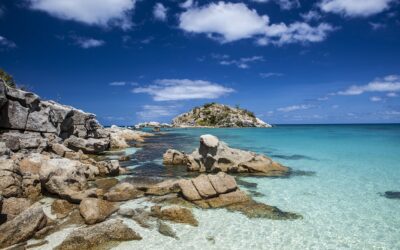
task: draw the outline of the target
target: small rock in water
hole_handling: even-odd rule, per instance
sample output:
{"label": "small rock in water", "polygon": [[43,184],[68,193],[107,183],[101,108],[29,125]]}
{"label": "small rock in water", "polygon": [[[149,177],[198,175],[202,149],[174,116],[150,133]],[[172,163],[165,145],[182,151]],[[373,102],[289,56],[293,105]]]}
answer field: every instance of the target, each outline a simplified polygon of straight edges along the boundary
{"label": "small rock in water", "polygon": [[163,235],[177,239],[179,239],[176,234],[171,227],[167,224],[161,221],[158,221],[158,232],[162,234]]}
{"label": "small rock in water", "polygon": [[383,196],[389,199],[400,199],[400,191],[387,191],[383,194],[380,194]]}
{"label": "small rock in water", "polygon": [[213,244],[215,244],[215,237],[213,236],[207,236],[206,239]]}
{"label": "small rock in water", "polygon": [[132,218],[136,213],[134,209],[128,208],[121,208],[120,210],[119,208],[118,215],[124,216],[122,217]]}

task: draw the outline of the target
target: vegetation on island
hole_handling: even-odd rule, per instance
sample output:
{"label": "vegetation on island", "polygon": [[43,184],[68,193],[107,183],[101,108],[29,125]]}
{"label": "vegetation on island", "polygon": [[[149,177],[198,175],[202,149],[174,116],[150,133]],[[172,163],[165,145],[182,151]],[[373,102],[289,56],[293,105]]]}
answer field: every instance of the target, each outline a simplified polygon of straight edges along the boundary
{"label": "vegetation on island", "polygon": [[2,69],[0,69],[0,81],[1,81],[6,85],[9,87],[14,88],[16,87],[16,84],[12,76]]}

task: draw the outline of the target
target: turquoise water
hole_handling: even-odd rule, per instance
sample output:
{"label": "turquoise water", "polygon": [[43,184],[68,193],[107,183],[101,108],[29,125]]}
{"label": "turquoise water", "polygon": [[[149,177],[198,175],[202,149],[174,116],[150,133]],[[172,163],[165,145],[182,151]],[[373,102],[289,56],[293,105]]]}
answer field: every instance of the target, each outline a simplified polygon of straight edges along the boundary
{"label": "turquoise water", "polygon": [[390,190],[400,191],[400,125],[303,125],[301,126],[280,126],[270,129],[180,129],[167,131],[167,134],[152,139],[152,156],[140,156],[147,165],[143,169],[150,173],[164,175],[166,170],[160,165],[161,157],[159,153],[167,147],[172,147],[190,152],[198,146],[198,136],[208,133],[215,135],[233,147],[242,148],[269,155],[275,160],[295,170],[302,170],[314,174],[298,175],[287,178],[261,178],[247,177],[241,179],[258,184],[254,190],[264,195],[255,197],[258,201],[279,207],[283,210],[300,213],[305,217],[301,220],[289,221],[277,221],[262,219],[249,219],[238,213],[230,213],[224,210],[207,210],[195,209],[194,213],[201,224],[198,228],[187,226],[171,224],[181,240],[176,240],[138,228],[144,236],[142,241],[122,243],[118,248],[123,249],[135,246],[148,249],[245,249],[400,249],[400,199],[388,199],[378,194]]}

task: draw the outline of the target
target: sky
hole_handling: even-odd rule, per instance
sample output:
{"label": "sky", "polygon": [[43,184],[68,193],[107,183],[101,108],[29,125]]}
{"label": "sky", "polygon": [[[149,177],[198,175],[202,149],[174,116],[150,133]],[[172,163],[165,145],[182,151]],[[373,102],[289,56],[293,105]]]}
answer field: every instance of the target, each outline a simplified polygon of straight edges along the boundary
{"label": "sky", "polygon": [[173,117],[203,103],[216,102],[249,109],[266,122],[273,124],[368,123],[399,123],[400,117],[400,0],[263,0],[221,1],[167,0],[162,1],[142,0],[0,0],[0,67],[13,75],[17,83],[47,99],[54,100],[96,114],[99,121],[105,125],[130,125],[146,121],[170,122]]}

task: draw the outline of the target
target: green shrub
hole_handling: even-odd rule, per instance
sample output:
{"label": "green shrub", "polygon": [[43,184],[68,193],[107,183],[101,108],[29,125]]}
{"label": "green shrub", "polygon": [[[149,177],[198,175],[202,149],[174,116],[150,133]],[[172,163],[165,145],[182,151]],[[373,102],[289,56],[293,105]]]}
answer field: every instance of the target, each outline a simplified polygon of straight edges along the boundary
{"label": "green shrub", "polygon": [[2,69],[0,69],[0,80],[1,80],[9,87],[15,88],[16,86],[15,82],[12,76],[6,72]]}

